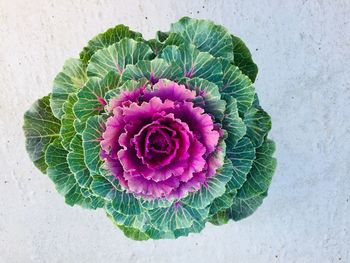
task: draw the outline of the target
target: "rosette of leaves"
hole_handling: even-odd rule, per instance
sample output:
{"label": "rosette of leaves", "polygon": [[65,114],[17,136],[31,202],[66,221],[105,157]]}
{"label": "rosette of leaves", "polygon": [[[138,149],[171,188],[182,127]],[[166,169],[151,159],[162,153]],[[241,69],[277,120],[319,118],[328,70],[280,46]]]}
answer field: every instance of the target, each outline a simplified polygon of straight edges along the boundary
{"label": "rosette of leaves", "polygon": [[261,107],[253,84],[257,74],[257,68],[246,45],[237,37],[230,34],[225,28],[210,21],[184,17],[170,27],[169,32],[157,32],[155,39],[146,40],[138,33],[121,24],[93,38],[82,51],[79,58],[68,59],[54,80],[53,88],[50,94],[36,101],[24,116],[24,128],[28,153],[35,166],[51,179],[67,204],[92,209],[101,208],[118,228],[127,236],[136,240],[174,238],[200,232],[208,222],[218,225],[226,223],[231,219],[237,221],[250,215],[260,206],[266,196],[277,162],[272,156],[275,150],[275,143],[266,137],[271,128],[271,118]]}

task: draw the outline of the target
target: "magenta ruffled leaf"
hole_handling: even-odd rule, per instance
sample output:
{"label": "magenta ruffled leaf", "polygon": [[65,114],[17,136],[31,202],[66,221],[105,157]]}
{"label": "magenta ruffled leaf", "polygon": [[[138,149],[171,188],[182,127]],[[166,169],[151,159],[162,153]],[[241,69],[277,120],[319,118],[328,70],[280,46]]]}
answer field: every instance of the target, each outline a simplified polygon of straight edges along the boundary
{"label": "magenta ruffled leaf", "polygon": [[196,95],[185,87],[172,82],[162,81],[154,85],[152,90],[146,90],[142,97],[144,101],[140,104],[133,102],[123,107],[119,106],[113,109],[113,116],[109,117],[106,123],[106,129],[102,136],[101,146],[107,163],[111,166],[123,168],[113,170],[116,178],[120,178],[125,188],[133,193],[149,198],[181,198],[205,183],[210,171],[206,166],[206,158],[214,151],[219,139],[219,133],[215,128],[211,117],[204,113],[203,109],[194,106],[192,102],[187,102]]}

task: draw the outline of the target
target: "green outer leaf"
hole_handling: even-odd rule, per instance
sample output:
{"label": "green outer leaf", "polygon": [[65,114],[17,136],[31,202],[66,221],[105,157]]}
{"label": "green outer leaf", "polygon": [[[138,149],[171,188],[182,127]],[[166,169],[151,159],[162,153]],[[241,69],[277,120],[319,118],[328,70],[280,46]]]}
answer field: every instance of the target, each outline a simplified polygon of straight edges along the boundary
{"label": "green outer leaf", "polygon": [[169,45],[174,45],[178,46],[184,43],[185,41],[183,37],[179,34],[175,33],[166,33],[158,31],[157,34],[156,39],[152,39],[146,42],[150,45],[150,46],[152,50],[155,55],[159,55],[161,53],[162,49]]}
{"label": "green outer leaf", "polygon": [[178,47],[173,45],[172,46],[168,46],[162,51],[161,58],[165,59],[168,63],[175,63],[182,69],[184,77],[192,78],[197,77],[205,79],[216,84],[221,87],[222,83],[222,66],[218,59],[217,59],[207,52],[201,52],[192,45],[183,44]]}
{"label": "green outer leaf", "polygon": [[63,147],[59,138],[57,138],[47,147],[45,158],[48,165],[47,173],[50,178],[55,184],[57,191],[64,196],[69,193],[71,189],[73,189],[76,184],[76,181],[67,164],[66,157],[68,153]]}
{"label": "green outer leaf", "polygon": [[243,74],[237,66],[231,64],[230,61],[222,59],[221,61],[223,68],[223,84],[221,87],[220,92],[230,95],[236,99],[239,112],[243,114],[250,108],[252,104],[254,99],[255,89],[251,81],[247,76]]}
{"label": "green outer leaf", "polygon": [[247,176],[247,180],[239,190],[236,197],[243,199],[248,199],[256,196],[266,192],[271,182],[276,166],[276,159],[272,157],[275,150],[275,144],[272,140],[266,139],[260,147],[256,149],[256,158],[253,163],[251,170]]}
{"label": "green outer leaf", "polygon": [[89,41],[87,46],[85,47],[84,48],[80,54],[80,59],[85,63],[87,63],[90,59],[93,54],[98,50],[105,48],[111,45],[120,41],[121,39],[126,38],[131,38],[137,40],[142,40],[142,36],[140,33],[129,30],[129,27],[125,26],[121,24],[122,25],[118,25],[113,28],[111,28],[104,32],[99,34]]}
{"label": "green outer leaf", "polygon": [[76,184],[71,190],[65,197],[65,202],[69,205],[73,206],[74,204],[78,204],[84,208],[93,209],[100,208],[104,206],[104,200],[100,198],[94,196],[90,194],[88,190],[86,189],[81,188]]}
{"label": "green outer leaf", "polygon": [[197,233],[201,232],[204,228],[205,226],[206,220],[196,219],[195,221],[194,219],[192,226],[189,228],[183,228],[174,230],[174,234],[175,238],[177,238],[181,236],[187,236],[191,233]]}
{"label": "green outer leaf", "polygon": [[227,157],[231,160],[233,167],[233,175],[231,179],[228,183],[226,187],[229,192],[234,191],[242,187],[243,183],[246,181],[248,172],[251,170],[252,164],[255,157],[255,149],[254,147],[248,138],[245,137],[237,143],[234,148],[228,148],[226,151]]}
{"label": "green outer leaf", "polygon": [[254,101],[253,102],[252,107],[260,109],[261,108],[259,100],[257,93],[256,93],[254,97]]}
{"label": "green outer leaf", "polygon": [[254,213],[257,209],[262,203],[264,198],[267,196],[267,192],[265,192],[257,196],[247,199],[233,198],[232,203],[232,205],[227,209],[226,209],[219,211],[212,216],[210,217],[209,222],[215,225],[220,225],[225,224],[227,223],[229,219],[233,219],[234,221],[238,221],[247,217]]}
{"label": "green outer leaf", "polygon": [[73,126],[75,118],[74,114],[72,109],[74,104],[77,100],[76,94],[73,94],[69,95],[67,100],[63,105],[63,111],[64,113],[61,120],[60,136],[62,140],[62,144],[65,149],[69,151],[69,147],[70,143],[76,132]]}
{"label": "green outer leaf", "polygon": [[135,228],[122,226],[121,225],[117,225],[118,228],[122,230],[125,236],[127,236],[127,237],[137,241],[144,241],[149,239],[150,237],[146,234]]}
{"label": "green outer leaf", "polygon": [[114,187],[116,189],[119,191],[121,191],[123,190],[120,185],[119,182],[119,181],[112,173],[108,168],[108,166],[105,161],[100,167],[99,171],[99,175],[103,177],[111,183]]}
{"label": "green outer leaf", "polygon": [[77,133],[81,135],[85,128],[85,124],[87,123],[83,122],[79,121],[81,120],[75,119],[73,123],[74,128],[76,132]]}
{"label": "green outer leaf", "polygon": [[93,194],[92,193],[88,188],[81,188],[80,187],[81,193],[83,196],[88,198],[89,197]]}
{"label": "green outer leaf", "polygon": [[141,198],[140,201],[142,207],[148,210],[159,208],[165,208],[170,206],[175,202],[173,201],[169,201],[165,199],[158,199],[148,200]]}
{"label": "green outer leaf", "polygon": [[229,208],[233,203],[236,198],[237,190],[242,187],[243,184],[246,180],[248,172],[251,170],[252,164],[255,157],[255,149],[254,147],[248,138],[245,137],[237,143],[235,147],[231,147],[226,150],[227,157],[232,161],[233,169],[233,175],[230,180],[226,185],[226,192],[221,196],[215,199],[211,202],[210,211],[211,216],[209,221],[216,225],[227,223],[228,219],[229,219],[227,214],[219,211]]}
{"label": "green outer leaf", "polygon": [[178,22],[171,24],[171,32],[179,33],[185,40],[196,46],[199,50],[208,52],[216,57],[223,57],[230,60],[233,60],[233,46],[231,36],[227,30],[223,26],[217,25],[210,21],[206,20],[192,19],[188,17],[183,17]]}
{"label": "green outer leaf", "polygon": [[232,191],[234,192],[227,192],[221,196],[213,200],[213,201],[210,205],[210,210],[209,214],[212,215],[213,215],[224,209],[227,209],[231,207],[233,203],[234,198],[236,194],[236,191]]}
{"label": "green outer leaf", "polygon": [[99,174],[99,168],[103,162],[100,158],[100,141],[102,137],[102,134],[105,129],[104,118],[106,117],[102,116],[92,116],[86,121],[86,126],[82,134],[83,142],[84,156],[84,160],[86,165],[92,174]]}
{"label": "green outer leaf", "polygon": [[238,112],[237,103],[236,99],[230,96],[224,95],[223,97],[227,103],[225,112],[225,116],[222,122],[223,128],[227,131],[228,135],[228,139],[227,137],[226,142],[228,148],[234,147],[239,140],[246,134],[246,127],[243,121],[239,116]]}
{"label": "green outer leaf", "polygon": [[217,120],[221,122],[224,116],[226,105],[225,99],[222,101],[218,86],[204,79],[198,78],[189,79],[184,77],[181,82],[185,84],[187,88],[191,90],[195,90],[197,96],[203,97],[203,102],[199,101],[198,103],[202,103],[205,105],[201,105],[204,109],[206,113],[212,114],[215,118]]}
{"label": "green outer leaf", "polygon": [[63,147],[61,143],[60,138],[56,138],[47,148],[45,157],[48,165],[47,173],[49,177],[54,183],[57,190],[61,195],[65,196],[65,202],[69,205],[74,206],[72,205],[77,204],[85,208],[95,209],[103,206],[104,202],[100,199],[87,193],[87,191],[79,187],[74,176],[71,172],[67,163],[66,158],[68,153]]}
{"label": "green outer leaf", "polygon": [[124,190],[120,191],[116,191],[116,197],[113,199],[112,204],[113,208],[117,211],[125,215],[137,215],[141,213],[142,212],[142,208],[139,200],[135,198],[135,197],[132,193],[128,193]]}
{"label": "green outer leaf", "polygon": [[209,222],[215,225],[222,225],[228,223],[229,219],[228,213],[227,210],[221,210],[212,216],[209,220]]}
{"label": "green outer leaf", "polygon": [[235,65],[239,67],[242,72],[250,78],[253,83],[254,83],[258,72],[258,68],[256,64],[253,62],[251,54],[249,50],[243,41],[239,38],[235,36],[231,35],[233,44],[234,62]]}
{"label": "green outer leaf", "polygon": [[69,94],[74,93],[82,87],[87,79],[85,70],[86,68],[84,64],[78,59],[71,58],[66,61],[61,72],[54,78],[53,88],[50,100],[50,105],[53,113],[56,118],[60,119],[64,113],[63,110],[63,104],[67,101]]}
{"label": "green outer leaf", "polygon": [[97,195],[111,201],[111,209],[117,213],[123,216],[136,216],[140,214],[143,210],[139,199],[136,198],[133,193],[128,193],[123,189],[120,186],[117,179],[112,175],[108,169],[107,170],[105,162],[100,168],[100,176],[95,175],[91,187],[92,191]]}
{"label": "green outer leaf", "polygon": [[182,72],[181,68],[173,63],[169,63],[162,59],[156,58],[150,61],[142,60],[134,65],[127,65],[123,73],[122,78],[124,80],[128,80],[132,79],[137,80],[144,78],[149,80],[154,83],[158,80],[164,78],[175,80],[182,78]]}
{"label": "green outer leaf", "polygon": [[184,43],[185,41],[185,40],[181,35],[180,33],[168,32],[157,31],[155,40],[156,40],[166,46],[169,45],[174,45],[178,46]]}
{"label": "green outer leaf", "polygon": [[89,187],[90,184],[92,180],[92,177],[90,176],[90,172],[85,164],[84,159],[84,155],[82,143],[82,139],[81,135],[77,134],[73,137],[70,146],[71,151],[68,153],[67,157],[67,161],[70,169],[73,173],[77,182],[78,183],[80,187]]}
{"label": "green outer leaf", "polygon": [[[205,218],[207,214],[207,210],[192,211],[191,207],[189,209],[196,217],[191,218],[192,222],[190,227],[186,228],[175,229],[166,231],[157,229],[152,222],[152,218],[146,210],[136,215],[126,215],[122,213],[117,211],[111,203],[107,203],[105,207],[108,217],[112,220],[114,224],[118,225],[122,225],[125,227],[135,229],[140,232],[153,239],[174,239],[180,236],[187,236],[188,234],[193,232],[198,233],[204,228],[205,224]],[[177,205],[173,204],[173,209]],[[173,210],[168,209],[168,213]],[[176,216],[177,215],[171,215],[171,217]],[[166,203],[161,202],[162,205]],[[152,205],[147,207],[151,208]]]}
{"label": "green outer leaf", "polygon": [[81,122],[85,122],[90,117],[98,114],[104,111],[105,102],[104,99],[105,94],[110,90],[118,86],[119,82],[119,75],[117,72],[111,71],[102,80],[98,78],[93,77],[88,80],[86,84],[81,88],[77,94],[78,101],[74,105],[73,110],[75,115]]}
{"label": "green outer leaf", "polygon": [[141,213],[128,215],[124,214],[119,211],[116,210],[112,203],[113,202],[107,202],[105,206],[105,209],[108,214],[112,217],[113,221],[114,222],[118,225],[123,225],[123,226],[135,228],[140,230],[143,231],[145,230],[149,221],[149,215],[146,213]]}
{"label": "green outer leaf", "polygon": [[174,239],[176,238],[175,233],[170,231],[170,232],[161,231],[149,225],[145,231],[145,232],[150,238],[155,240],[164,239]]}
{"label": "green outer leaf", "polygon": [[109,47],[99,50],[92,56],[87,67],[87,75],[90,77],[97,77],[102,78],[109,72],[113,70],[121,74],[122,72],[128,64],[135,64],[141,60],[147,60],[151,59],[153,54],[151,48],[145,43],[136,41],[132,39],[125,38],[119,42],[109,46]]}
{"label": "green outer leaf", "polygon": [[257,209],[262,203],[264,198],[267,196],[267,192],[265,192],[257,196],[247,199],[242,199],[238,198],[234,199],[233,205],[227,211],[228,217],[231,218],[236,221],[243,219],[254,213]]}
{"label": "green outer leaf", "polygon": [[264,139],[268,133],[271,129],[271,119],[269,115],[262,109],[257,109],[252,107],[245,113],[244,118],[244,122],[247,128],[247,135],[251,140],[254,146],[258,147],[263,143]]}
{"label": "green outer leaf", "polygon": [[211,204],[214,199],[224,194],[226,189],[225,186],[230,180],[232,176],[232,169],[233,169],[231,161],[229,159],[225,159],[224,165],[220,168],[218,170],[216,174],[207,181],[207,186],[202,186],[200,190],[196,192],[192,193],[186,198],[181,200],[184,203],[192,207],[198,208],[202,208],[206,207]]}
{"label": "green outer leaf", "polygon": [[47,168],[47,164],[45,162],[45,151],[47,147],[53,140],[59,136],[60,121],[53,116],[50,106],[49,98],[50,94],[38,100],[33,104],[29,110],[25,112],[24,117],[24,123],[23,128],[26,140],[26,149],[28,153],[31,160],[34,164],[41,172],[45,173]]}
{"label": "green outer leaf", "polygon": [[169,32],[163,32],[159,30],[156,32],[156,39],[160,42],[164,42],[169,36]]}
{"label": "green outer leaf", "polygon": [[208,208],[198,209],[180,203],[176,203],[171,206],[167,208],[157,208],[149,211],[151,222],[152,225],[159,230],[164,231],[174,231],[180,229],[189,228],[197,221],[200,225],[200,223],[204,224],[205,220],[208,216],[209,210]]}
{"label": "green outer leaf", "polygon": [[194,220],[192,226],[188,228],[184,228],[176,229],[173,231],[162,231],[155,228],[149,225],[146,228],[145,233],[152,239],[156,239],[154,240],[161,239],[175,239],[182,236],[187,236],[191,233],[198,233],[205,228],[205,221],[198,220]]}
{"label": "green outer leaf", "polygon": [[112,183],[102,176],[96,175],[92,177],[93,178],[90,188],[94,194],[103,198],[110,201],[117,197],[116,189],[112,184]]}
{"label": "green outer leaf", "polygon": [[[164,47],[170,45],[174,45],[179,46],[185,42],[185,40],[183,36],[181,36],[181,34],[170,32],[171,33],[167,33],[167,38],[160,42],[163,42]],[[157,39],[160,40],[159,35],[158,33]]]}
{"label": "green outer leaf", "polygon": [[152,51],[156,56],[161,53],[162,50],[164,46],[163,43],[162,43],[155,39],[151,39],[147,41],[147,43],[150,47]]}

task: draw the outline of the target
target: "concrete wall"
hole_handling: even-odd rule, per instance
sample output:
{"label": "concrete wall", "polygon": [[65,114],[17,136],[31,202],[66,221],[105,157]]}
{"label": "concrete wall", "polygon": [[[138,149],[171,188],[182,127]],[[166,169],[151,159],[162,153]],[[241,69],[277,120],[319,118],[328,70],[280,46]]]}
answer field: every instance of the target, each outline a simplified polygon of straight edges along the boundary
{"label": "concrete wall", "polygon": [[[349,248],[350,240],[350,137],[349,133],[350,97],[350,26],[349,22],[350,0],[289,0],[233,1],[159,0],[147,1],[25,0],[0,0],[0,231],[0,262],[167,262],[350,262]],[[49,93],[53,79],[66,58],[77,56],[81,48],[96,34],[118,23],[124,23],[141,32],[149,39],[157,29],[167,30],[170,23],[185,15],[212,19],[246,41],[260,70],[256,85],[263,106],[271,114],[273,121],[271,136],[277,143],[278,166],[269,195],[262,206],[254,215],[239,223],[232,222],[222,227],[208,225],[203,233],[176,240],[135,242],[125,238],[107,219],[102,210],[95,212],[65,205],[62,197],[58,195],[49,179],[33,167],[24,150],[24,140],[21,128],[23,112],[38,98]]]}

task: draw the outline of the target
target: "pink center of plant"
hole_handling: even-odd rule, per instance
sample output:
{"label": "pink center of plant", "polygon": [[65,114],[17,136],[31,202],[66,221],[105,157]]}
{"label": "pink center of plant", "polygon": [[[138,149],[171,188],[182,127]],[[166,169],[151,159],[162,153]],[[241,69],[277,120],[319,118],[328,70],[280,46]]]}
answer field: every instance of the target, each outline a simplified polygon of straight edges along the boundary
{"label": "pink center of plant", "polygon": [[185,197],[189,192],[197,191],[206,183],[207,179],[215,174],[215,170],[223,164],[222,154],[214,154],[222,149],[217,148],[220,131],[214,124],[212,117],[204,112],[202,108],[196,107],[192,101],[196,98],[195,92],[188,89],[184,86],[167,80],[161,80],[148,89],[141,87],[126,95],[122,93],[118,98],[112,99],[109,103],[109,108],[112,114],[108,119],[101,143],[101,155],[104,159],[108,168],[126,190],[149,199],[160,198],[172,199]]}

